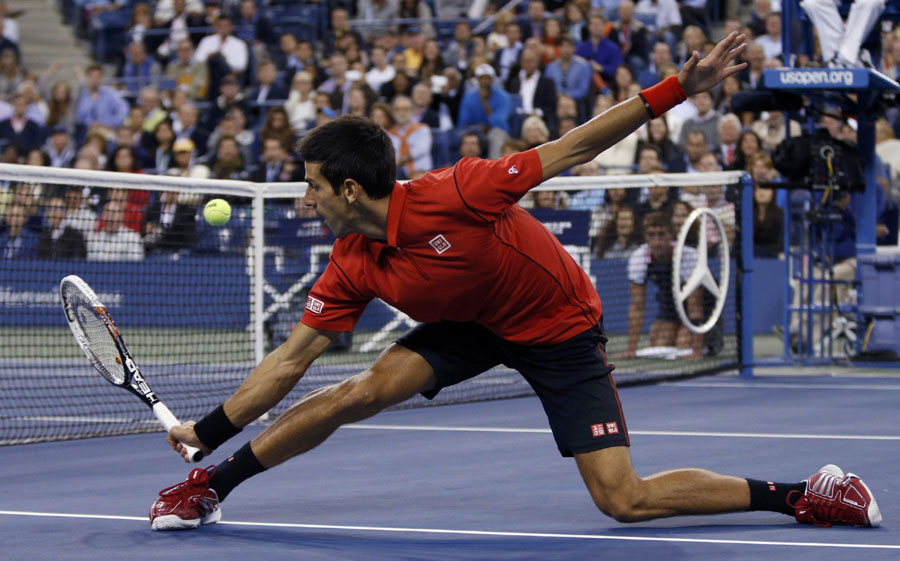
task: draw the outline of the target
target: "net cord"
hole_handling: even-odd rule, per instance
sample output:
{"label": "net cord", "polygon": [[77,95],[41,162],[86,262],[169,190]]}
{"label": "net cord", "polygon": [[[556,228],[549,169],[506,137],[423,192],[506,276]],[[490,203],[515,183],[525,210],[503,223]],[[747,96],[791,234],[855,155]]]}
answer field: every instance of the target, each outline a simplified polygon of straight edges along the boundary
{"label": "net cord", "polygon": [[[164,175],[130,174],[117,172],[31,166],[16,164],[0,164],[0,180],[34,183],[66,184],[94,187],[120,188],[125,187],[155,191],[170,191],[270,198],[293,198],[304,195],[307,184],[303,182],[265,183],[231,180],[195,179]],[[744,173],[740,171],[725,172],[618,175],[570,177],[554,177],[535,187],[533,191],[577,191],[592,188],[620,188],[631,189],[658,186],[674,187],[681,186],[700,186],[733,184],[739,182]]]}

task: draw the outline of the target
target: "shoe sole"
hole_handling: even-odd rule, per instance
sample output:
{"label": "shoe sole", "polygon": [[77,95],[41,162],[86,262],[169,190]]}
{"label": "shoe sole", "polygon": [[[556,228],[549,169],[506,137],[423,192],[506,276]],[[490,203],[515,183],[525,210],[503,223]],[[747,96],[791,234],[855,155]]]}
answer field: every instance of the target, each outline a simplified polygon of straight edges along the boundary
{"label": "shoe sole", "polygon": [[170,515],[160,516],[154,519],[151,523],[151,529],[155,531],[166,531],[189,530],[195,529],[202,525],[214,524],[221,520],[221,509],[217,509],[200,519],[185,520],[175,515]]}

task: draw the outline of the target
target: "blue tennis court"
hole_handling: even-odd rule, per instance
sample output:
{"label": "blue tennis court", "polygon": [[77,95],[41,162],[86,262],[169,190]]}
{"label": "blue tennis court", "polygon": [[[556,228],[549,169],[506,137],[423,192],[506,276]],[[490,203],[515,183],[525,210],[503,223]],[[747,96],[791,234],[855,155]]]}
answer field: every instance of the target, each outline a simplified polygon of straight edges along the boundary
{"label": "blue tennis court", "polygon": [[[620,390],[632,437],[634,467],[643,475],[675,467],[694,466],[740,476],[787,481],[803,479],[828,462],[863,476],[879,502],[885,520],[879,529],[801,527],[787,516],[762,512],[675,518],[629,525],[619,524],[596,511],[571,459],[560,459],[536,397],[385,412],[363,423],[341,429],[320,447],[238,487],[223,505],[223,522],[190,533],[151,532],[145,515],[158,490],[183,479],[190,469],[169,451],[160,433],[5,447],[0,450],[0,534],[7,559],[156,559],[160,558],[275,559],[761,559],[896,559],[900,551],[898,492],[892,483],[898,460],[900,379],[887,373],[803,376],[761,375],[749,380],[725,375]],[[260,429],[251,427],[209,460],[217,463]]]}

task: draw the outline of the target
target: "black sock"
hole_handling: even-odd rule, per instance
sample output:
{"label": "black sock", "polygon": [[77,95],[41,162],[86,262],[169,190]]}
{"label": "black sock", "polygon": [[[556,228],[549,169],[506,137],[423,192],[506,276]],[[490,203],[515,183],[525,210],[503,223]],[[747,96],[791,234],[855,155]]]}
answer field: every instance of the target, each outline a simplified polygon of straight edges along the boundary
{"label": "black sock", "polygon": [[806,483],[780,483],[747,479],[750,490],[750,511],[772,511],[794,516],[793,506],[806,490]]}
{"label": "black sock", "polygon": [[238,485],[245,480],[266,470],[256,457],[251,448],[252,443],[248,442],[230,457],[216,467],[216,471],[210,481],[210,487],[216,492],[220,502]]}

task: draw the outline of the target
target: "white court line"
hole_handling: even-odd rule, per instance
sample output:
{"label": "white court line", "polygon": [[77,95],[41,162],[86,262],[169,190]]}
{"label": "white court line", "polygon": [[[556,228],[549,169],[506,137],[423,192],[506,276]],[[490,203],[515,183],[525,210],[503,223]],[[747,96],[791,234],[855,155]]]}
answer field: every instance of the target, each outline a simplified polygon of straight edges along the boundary
{"label": "white court line", "polygon": [[[746,433],[724,432],[628,430],[630,435],[663,436],[702,437],[741,438],[798,439],[829,440],[855,440],[896,441],[900,440],[900,436],[882,435],[853,435],[774,433]],[[552,430],[545,428],[521,428],[445,426],[401,425],[367,423],[363,424],[348,424],[340,428],[372,430],[425,431],[448,432],[522,433],[529,434],[550,434]]]}
{"label": "white court line", "polygon": [[[801,382],[795,383],[788,383],[762,382],[758,383],[748,382],[737,382],[733,383],[721,382],[671,382],[665,384],[667,388],[677,387],[694,388],[722,388],[751,389],[755,388],[766,389],[803,389],[846,390],[863,391],[867,390],[878,391],[900,391],[900,384],[890,385],[866,385],[862,384],[856,385],[810,384]],[[622,389],[627,391],[627,387]]]}
{"label": "white court line", "polygon": [[[504,537],[569,539],[687,543],[710,544],[774,546],[791,547],[818,547],[831,548],[900,550],[900,545],[890,544],[864,544],[821,542],[801,542],[754,540],[638,536],[619,536],[588,534],[576,534],[474,530],[457,530],[447,529],[318,524],[253,522],[239,521],[219,521],[219,525],[280,528],[315,529],[397,533],[410,533]],[[147,524],[147,517],[125,516],[0,510],[0,515],[39,517],[138,521]]]}

